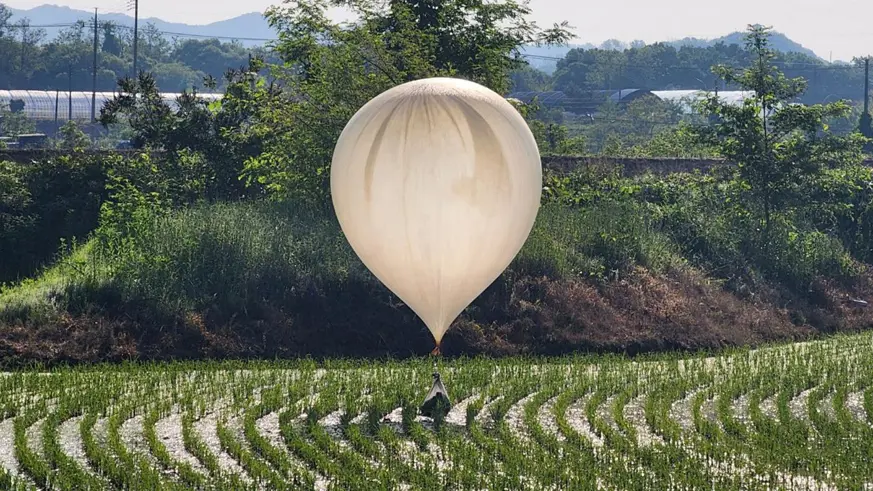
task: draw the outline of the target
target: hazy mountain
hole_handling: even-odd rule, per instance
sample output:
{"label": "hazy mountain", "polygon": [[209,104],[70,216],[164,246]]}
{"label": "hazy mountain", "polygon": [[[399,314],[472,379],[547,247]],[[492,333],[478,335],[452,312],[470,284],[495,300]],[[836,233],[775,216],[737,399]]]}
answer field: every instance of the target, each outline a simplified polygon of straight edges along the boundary
{"label": "hazy mountain", "polygon": [[[179,35],[179,37],[192,36],[201,37],[225,37],[229,39],[249,38],[246,40],[240,39],[241,43],[248,46],[265,43],[261,41],[254,41],[250,39],[276,39],[275,30],[270,28],[261,13],[253,12],[230,19],[203,25],[192,25],[169,22],[156,18],[139,18],[140,28],[149,23],[153,24],[158,30],[166,32],[168,36]],[[13,14],[11,23],[25,17],[35,26],[56,26],[60,24],[72,24],[80,20],[89,21],[93,19],[94,13],[55,5],[43,5],[26,10],[10,9]],[[117,24],[132,27],[135,21],[131,15],[114,13],[102,15],[98,12],[100,21],[111,21]],[[53,38],[64,27],[45,27],[48,38]]]}
{"label": "hazy mountain", "polygon": [[[722,42],[728,45],[735,44],[744,45],[745,41],[744,37],[745,33],[739,32],[735,32],[722,37],[710,40],[689,37],[676,41],[667,43],[677,47],[684,46],[707,47]],[[801,53],[813,57],[818,57],[813,51],[792,40],[783,34],[774,32],[770,38],[771,47],[776,50],[787,53],[792,52]]]}
{"label": "hazy mountain", "polygon": [[[157,18],[148,18],[140,19],[140,27],[152,22],[158,30],[165,32],[169,35],[217,37],[240,40],[245,45],[263,44],[263,41],[254,41],[250,39],[275,39],[275,33],[268,25],[261,13],[253,12],[226,20],[203,25],[192,25],[168,22]],[[14,22],[23,17],[29,18],[32,25],[48,25],[71,24],[79,20],[87,21],[93,18],[93,13],[54,5],[43,5],[27,10],[12,9]],[[571,48],[591,49],[596,46],[587,43],[560,47],[525,47],[524,52],[531,55],[530,62],[535,67],[548,72],[554,71],[555,61],[548,58],[563,58]],[[687,38],[667,43],[678,47],[684,45],[704,47],[720,42],[728,44],[743,44],[743,33],[736,32],[714,39]],[[775,49],[785,52],[799,52],[812,56],[816,56],[814,52],[780,33],[774,33],[771,39],[772,45]],[[133,26],[133,16],[122,14],[107,14],[99,16],[101,20],[112,21],[120,25]],[[628,42],[612,39],[597,46],[606,49],[624,49],[633,45],[640,45],[640,41]],[[54,37],[62,27],[45,27],[48,38]]]}
{"label": "hazy mountain", "polygon": [[[529,62],[533,67],[551,74],[556,69],[556,60],[550,58],[563,58],[570,49],[577,48],[590,49],[594,48],[620,50],[646,45],[641,41],[625,42],[620,40],[610,39],[596,46],[589,43],[577,45],[548,47],[526,47],[523,52],[531,55]],[[686,38],[665,43],[678,48],[682,46],[708,47],[722,42],[729,45],[734,44],[745,45],[744,32],[736,32],[714,39]],[[792,40],[783,34],[775,32],[770,37],[771,46],[775,49],[782,52],[797,52],[814,57],[818,57],[813,51]]]}

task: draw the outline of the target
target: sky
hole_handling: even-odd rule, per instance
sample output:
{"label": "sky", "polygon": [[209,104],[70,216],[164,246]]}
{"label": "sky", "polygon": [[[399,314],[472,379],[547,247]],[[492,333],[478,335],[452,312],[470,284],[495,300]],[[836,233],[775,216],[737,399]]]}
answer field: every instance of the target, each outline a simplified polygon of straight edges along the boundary
{"label": "sky", "polygon": [[[824,59],[849,60],[854,56],[873,55],[873,3],[869,0],[735,0],[728,2],[713,2],[697,0],[636,0],[585,2],[577,0],[530,0],[532,19],[542,26],[566,20],[576,28],[577,42],[599,43],[612,38],[628,42],[637,39],[647,42],[668,41],[687,37],[712,38],[745,28],[748,24],[757,23],[771,26],[815,52]],[[142,18],[157,17],[167,21],[195,24],[206,24],[254,11],[262,12],[277,0],[248,0],[243,2],[220,0],[140,0],[140,14]],[[12,7],[25,9],[47,3],[59,4],[82,10],[125,11],[128,0],[0,0]]]}

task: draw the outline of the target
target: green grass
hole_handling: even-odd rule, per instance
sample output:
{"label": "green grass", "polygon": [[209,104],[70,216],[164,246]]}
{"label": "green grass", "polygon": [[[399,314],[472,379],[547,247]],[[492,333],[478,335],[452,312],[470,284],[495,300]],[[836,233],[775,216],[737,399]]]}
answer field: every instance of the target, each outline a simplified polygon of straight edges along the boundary
{"label": "green grass", "polygon": [[[722,489],[863,489],[873,481],[871,391],[873,384],[873,337],[867,334],[836,337],[818,342],[728,352],[711,357],[670,354],[633,360],[612,356],[435,360],[454,402],[472,401],[468,409],[437,429],[431,420],[415,416],[414,407],[427,391],[434,359],[381,362],[338,360],[317,364],[305,360],[281,362],[201,362],[105,365],[38,372],[22,371],[0,376],[0,405],[15,422],[14,454],[22,474],[0,473],[7,487],[50,483],[53,489],[78,489],[106,482],[132,489],[250,489],[262,483],[272,488],[394,489],[404,484],[416,489],[490,489],[501,488],[613,489]],[[84,465],[70,457],[57,431],[64,420],[81,414],[80,439],[88,462]],[[143,415],[145,450],[133,448],[122,427],[134,415]],[[154,425],[174,412],[181,413],[176,442],[158,440]],[[216,414],[218,442],[198,430],[198,420],[211,413]],[[606,444],[595,446],[579,428],[586,423]],[[390,424],[382,419],[396,408],[404,408],[402,421]],[[27,437],[29,426],[41,423],[40,446]],[[323,417],[340,410],[339,427],[326,427]],[[180,450],[203,464],[196,469],[179,459]],[[223,465],[227,457],[236,460],[240,475]],[[774,400],[775,415],[763,410],[765,400]],[[863,401],[865,408],[847,405],[850,399]],[[279,422],[270,430],[263,417]],[[640,438],[643,433],[659,437],[650,441]]]}
{"label": "green grass", "polygon": [[55,315],[66,308],[73,298],[73,292],[79,290],[85,285],[93,285],[108,282],[110,270],[107,265],[95,259],[95,249],[96,243],[92,240],[74,249],[71,253],[43,271],[39,276],[22,281],[16,284],[0,286],[0,320],[27,319],[36,323]]}
{"label": "green grass", "polygon": [[[26,319],[34,322],[63,312],[80,311],[112,302],[130,302],[148,305],[154,311],[166,314],[200,311],[208,307],[234,314],[265,306],[282,307],[283,300],[304,288],[340,289],[353,282],[378,288],[378,284],[348,245],[332,214],[300,209],[288,204],[257,202],[213,205],[188,209],[137,224],[122,244],[105,245],[93,238],[34,278],[0,289],[0,320]],[[555,205],[544,205],[528,240],[504,277],[532,276],[601,278],[640,263],[656,272],[680,261],[671,242],[630,205],[604,204],[584,211]]]}

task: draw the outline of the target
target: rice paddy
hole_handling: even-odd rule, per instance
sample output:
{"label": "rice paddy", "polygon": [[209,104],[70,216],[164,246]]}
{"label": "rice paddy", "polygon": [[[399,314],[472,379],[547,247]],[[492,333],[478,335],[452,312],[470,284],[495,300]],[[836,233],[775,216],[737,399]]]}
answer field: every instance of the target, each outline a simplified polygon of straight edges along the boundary
{"label": "rice paddy", "polygon": [[582,356],[562,358],[439,360],[437,367],[454,403],[445,418],[420,417],[417,408],[430,387],[433,358],[408,361],[244,362],[136,364],[8,373],[0,376],[0,489],[346,489],[350,490],[523,489],[552,490],[727,489],[873,490],[873,335],[864,334],[799,344],[698,356],[682,355],[630,359],[614,356]]}

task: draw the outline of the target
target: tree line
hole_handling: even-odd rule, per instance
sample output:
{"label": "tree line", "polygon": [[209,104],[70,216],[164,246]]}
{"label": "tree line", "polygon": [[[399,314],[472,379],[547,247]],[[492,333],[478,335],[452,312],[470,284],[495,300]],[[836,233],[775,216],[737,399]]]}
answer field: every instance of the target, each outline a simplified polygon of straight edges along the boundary
{"label": "tree line", "polygon": [[[464,77],[504,94],[513,89],[513,75],[526,68],[522,46],[566,42],[571,33],[566,23],[543,29],[529,22],[530,9],[514,1],[391,0],[377,10],[369,0],[294,0],[271,9],[266,16],[278,33],[274,62],[254,56],[244,68],[229,70],[218,84],[224,87],[220,102],[186,92],[175,111],[160,96],[159,80],[148,71],[120,81],[118,93],[100,112],[102,125],[127,124],[139,153],[98,157],[76,151],[77,135],[69,131],[70,155],[22,165],[0,165],[0,257],[14,259],[1,263],[0,282],[37,277],[16,307],[0,313],[0,324],[50,327],[67,318],[105,335],[107,351],[124,339],[139,339],[144,353],[198,357],[218,349],[227,356],[275,355],[292,333],[307,352],[341,353],[331,339],[353,339],[355,326],[409,326],[410,317],[349,252],[332,215],[329,178],[335,142],[352,116],[373,97],[404,82],[435,76]],[[840,309],[841,298],[872,298],[873,170],[863,165],[865,143],[847,101],[798,105],[810,81],[786,74],[765,28],[750,25],[742,64],[717,64],[708,71],[724,85],[749,91],[754,95],[737,105],[709,96],[691,118],[643,98],[625,107],[604,107],[605,121],[574,134],[550,112],[534,105],[519,105],[543,151],[571,152],[591,146],[578,138],[605,140],[601,153],[665,154],[692,150],[727,158],[732,163],[704,173],[625,177],[611,169],[594,166],[567,173],[544,172],[544,213],[523,254],[464,317],[491,345],[518,334],[527,347],[540,348],[554,338],[547,326],[566,326],[568,339],[599,329],[622,332],[653,305],[700,305],[716,292],[757,324],[765,311],[787,323],[833,332],[870,325],[870,321]],[[686,335],[704,321],[732,330],[737,324],[710,308],[684,311]],[[570,307],[607,305],[621,314],[600,326]],[[352,25],[331,22],[326,10],[341,5],[352,9],[359,21]],[[658,310],[664,332],[677,332],[672,310]],[[45,331],[29,329],[20,345],[39,346]],[[229,333],[231,341],[217,346],[204,332]],[[53,262],[62,281],[37,272]],[[848,121],[845,131],[836,131],[833,121]],[[393,339],[387,330],[375,338]]]}
{"label": "tree line", "polygon": [[[0,89],[56,90],[91,90],[93,86],[94,21],[79,22],[66,27],[53,39],[47,39],[45,29],[32,25],[26,18],[11,24],[11,11],[0,2]],[[152,73],[165,92],[180,92],[202,84],[204,77],[210,77],[219,80],[228,67],[245,66],[250,55],[269,56],[265,47],[247,48],[236,42],[224,42],[218,39],[171,39],[152,24],[146,23],[138,31],[138,68]],[[127,26],[102,21],[98,19],[97,28],[98,46],[97,69],[97,91],[113,91],[119,79],[133,73],[133,30]]]}
{"label": "tree line", "polygon": [[[613,90],[633,88],[652,90],[696,89],[703,90],[736,90],[738,85],[721,80],[710,70],[715,65],[748,66],[754,61],[748,51],[741,45],[720,43],[707,47],[682,46],[677,47],[663,43],[637,45],[623,50],[574,48],[558,61],[556,69],[552,76],[529,67],[513,74],[514,90],[523,91],[557,90],[565,92],[569,98],[585,99],[592,90]],[[833,64],[806,54],[793,52],[785,53],[774,50],[773,64],[789,77],[804,77],[808,82],[808,88],[798,99],[805,103],[832,102],[843,99],[863,101],[864,71],[861,58],[847,64]]]}

